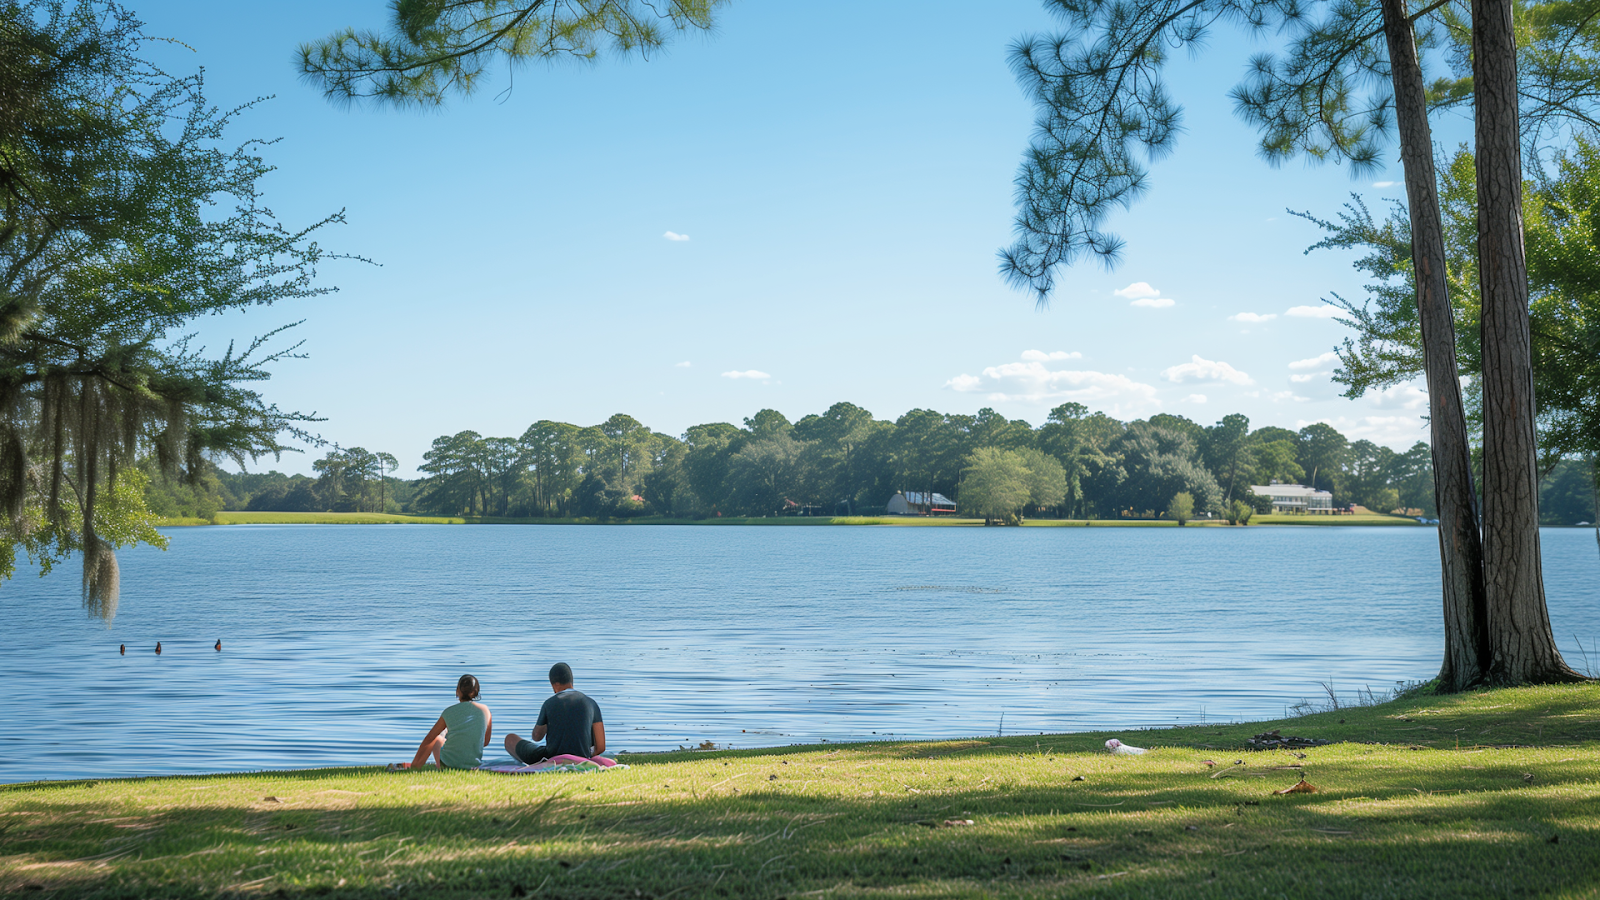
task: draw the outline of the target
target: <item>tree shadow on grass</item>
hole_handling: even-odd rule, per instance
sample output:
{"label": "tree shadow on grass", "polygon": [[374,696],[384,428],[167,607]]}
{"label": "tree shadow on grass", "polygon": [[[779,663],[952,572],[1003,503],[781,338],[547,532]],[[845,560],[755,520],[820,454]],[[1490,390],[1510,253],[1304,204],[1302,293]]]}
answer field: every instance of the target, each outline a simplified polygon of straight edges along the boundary
{"label": "tree shadow on grass", "polygon": [[[388,777],[366,769],[124,782],[117,789],[142,801],[111,803],[53,787],[21,791],[0,825],[0,893],[97,897],[280,896],[602,897],[983,896],[1352,896],[1402,893],[1410,898],[1600,891],[1600,800],[1591,767],[1507,750],[1468,754],[1380,749],[1367,759],[1346,748],[1312,753],[1300,763],[1321,793],[1275,796],[1302,772],[1278,768],[1291,754],[1258,754],[1227,777],[1183,759],[1098,757],[1049,768],[1048,758],[1008,767],[991,756],[972,766],[878,756],[870,747],[775,758],[734,758],[661,783],[672,770],[651,767],[593,776],[508,778],[472,772]],[[887,765],[872,796],[841,793],[839,778]],[[1071,781],[1069,771],[1092,767],[1084,782]],[[211,800],[211,785],[233,794]]]}

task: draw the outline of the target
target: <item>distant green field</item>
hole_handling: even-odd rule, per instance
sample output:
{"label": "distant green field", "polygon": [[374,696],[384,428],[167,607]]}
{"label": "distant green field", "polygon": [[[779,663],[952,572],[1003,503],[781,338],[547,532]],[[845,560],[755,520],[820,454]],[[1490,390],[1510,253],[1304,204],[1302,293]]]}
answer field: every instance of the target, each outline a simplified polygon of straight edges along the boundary
{"label": "distant green field", "polygon": [[1404,516],[1381,514],[1356,515],[1257,515],[1252,520],[1252,524],[1275,525],[1301,525],[1324,526],[1355,525],[1396,526],[1420,526],[1416,519]]}
{"label": "distant green field", "polygon": [[243,524],[464,524],[467,520],[457,517],[426,517],[372,513],[340,513],[318,512],[299,513],[285,512],[219,512],[215,522],[222,525]]}
{"label": "distant green field", "polygon": [[195,517],[158,517],[156,523],[157,527],[172,527],[209,525],[214,524],[211,520]]}

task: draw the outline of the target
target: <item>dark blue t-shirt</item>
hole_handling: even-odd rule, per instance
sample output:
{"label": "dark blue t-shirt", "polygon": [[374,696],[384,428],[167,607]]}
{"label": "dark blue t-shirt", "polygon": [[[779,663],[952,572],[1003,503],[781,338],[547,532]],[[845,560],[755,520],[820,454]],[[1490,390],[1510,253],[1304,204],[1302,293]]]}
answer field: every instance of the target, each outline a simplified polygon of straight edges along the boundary
{"label": "dark blue t-shirt", "polygon": [[536,726],[548,726],[544,745],[548,756],[567,754],[583,757],[593,757],[593,724],[603,722],[600,709],[593,700],[575,689],[569,688],[551,696],[542,705]]}

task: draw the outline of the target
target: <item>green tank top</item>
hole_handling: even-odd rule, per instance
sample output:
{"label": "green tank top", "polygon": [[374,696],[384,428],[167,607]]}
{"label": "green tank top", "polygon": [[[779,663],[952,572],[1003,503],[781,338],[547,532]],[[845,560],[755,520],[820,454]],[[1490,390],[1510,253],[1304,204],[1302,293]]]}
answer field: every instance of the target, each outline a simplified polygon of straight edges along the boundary
{"label": "green tank top", "polygon": [[444,767],[463,769],[477,768],[482,765],[483,741],[487,723],[484,710],[472,701],[462,701],[444,710],[442,716],[447,727],[446,739],[440,753]]}

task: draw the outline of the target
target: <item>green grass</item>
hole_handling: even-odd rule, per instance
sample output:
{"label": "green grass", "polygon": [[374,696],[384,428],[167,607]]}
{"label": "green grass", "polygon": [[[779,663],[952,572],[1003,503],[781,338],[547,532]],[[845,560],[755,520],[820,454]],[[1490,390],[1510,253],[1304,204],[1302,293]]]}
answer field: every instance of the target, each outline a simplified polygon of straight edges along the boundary
{"label": "green grass", "polygon": [[245,524],[462,524],[468,520],[458,517],[432,517],[384,514],[379,513],[289,512],[218,512],[216,518],[216,524],[224,525]]}
{"label": "green grass", "polygon": [[1327,515],[1255,515],[1250,524],[1276,525],[1345,526],[1354,525],[1377,526],[1421,526],[1415,518],[1405,516],[1382,514]]}
{"label": "green grass", "polygon": [[[1280,722],[1118,733],[1125,741],[1156,749],[1144,757],[1110,757],[1102,733],[630,756],[631,770],[589,775],[509,777],[469,772],[389,773],[373,768],[19,785],[0,788],[0,893],[25,896],[184,897],[888,897],[1594,897],[1600,887],[1600,685],[1495,690],[1451,697],[1416,695],[1379,706],[1328,712]],[[1244,739],[1265,728],[1344,742],[1302,751],[1245,752]],[[1303,775],[1320,792],[1276,796]]]}
{"label": "green grass", "polygon": [[933,526],[957,527],[984,526],[984,520],[977,518],[959,518],[951,516],[930,517],[926,516],[847,516],[832,518],[829,524],[855,526],[895,526],[910,527]]}

